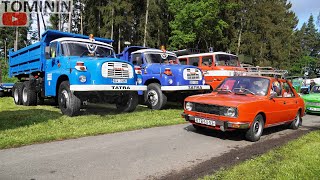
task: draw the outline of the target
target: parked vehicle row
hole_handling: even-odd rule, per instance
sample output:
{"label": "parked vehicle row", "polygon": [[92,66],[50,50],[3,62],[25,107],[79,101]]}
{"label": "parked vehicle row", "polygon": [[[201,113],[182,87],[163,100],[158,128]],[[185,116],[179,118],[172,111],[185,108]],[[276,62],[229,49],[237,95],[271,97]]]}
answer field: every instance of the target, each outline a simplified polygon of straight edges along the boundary
{"label": "parked vehicle row", "polygon": [[[241,67],[237,56],[222,52],[202,53],[177,57],[175,53],[169,51],[137,46],[126,47],[123,52],[116,55],[111,45],[112,40],[56,31],[48,30],[42,36],[41,41],[14,52],[10,49],[9,56],[9,75],[20,79],[13,87],[14,104],[30,106],[42,104],[45,98],[54,98],[58,104],[63,114],[70,116],[77,115],[87,102],[100,103],[110,103],[115,104],[119,112],[130,112],[134,111],[139,102],[148,105],[151,109],[160,110],[166,105],[167,101],[184,101],[184,112],[182,116],[198,130],[205,128],[214,129],[225,131],[240,129],[246,129],[246,138],[251,141],[256,141],[260,139],[264,128],[287,123],[293,129],[297,129],[301,124],[305,109],[304,101],[296,92],[289,81],[279,78],[266,77],[260,76],[266,73],[282,73],[274,70],[266,72],[265,69],[251,70]],[[212,89],[213,93],[206,93]]]}

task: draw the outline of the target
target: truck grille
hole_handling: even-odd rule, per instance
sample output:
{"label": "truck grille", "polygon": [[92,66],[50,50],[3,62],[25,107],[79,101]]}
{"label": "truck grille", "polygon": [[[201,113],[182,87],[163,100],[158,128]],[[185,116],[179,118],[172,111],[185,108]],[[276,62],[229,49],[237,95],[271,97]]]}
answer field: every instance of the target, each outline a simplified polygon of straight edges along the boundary
{"label": "truck grille", "polygon": [[133,76],[133,69],[131,65],[127,63],[115,62],[107,62],[102,65],[102,76],[108,78],[132,78]]}
{"label": "truck grille", "polygon": [[195,103],[195,111],[198,112],[206,113],[210,114],[219,115],[221,114],[220,111],[221,106],[213,105],[203,104]]}
{"label": "truck grille", "polygon": [[202,78],[202,73],[199,69],[195,68],[186,68],[185,70],[184,68],[183,75],[184,79],[187,80],[201,80]]}

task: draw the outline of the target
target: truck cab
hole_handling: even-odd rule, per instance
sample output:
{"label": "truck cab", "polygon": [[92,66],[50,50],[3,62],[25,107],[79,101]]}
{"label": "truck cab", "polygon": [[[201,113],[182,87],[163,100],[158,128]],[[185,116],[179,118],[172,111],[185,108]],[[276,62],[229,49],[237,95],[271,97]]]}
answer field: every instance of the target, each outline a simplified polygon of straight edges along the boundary
{"label": "truck cab", "polygon": [[179,56],[178,59],[179,60],[181,64],[197,66],[198,67],[203,71],[206,83],[210,85],[212,89],[215,89],[226,77],[243,74],[246,70],[240,66],[239,58],[235,55],[223,52],[211,52],[209,53],[203,53],[187,55]]}
{"label": "truck cab", "polygon": [[16,104],[31,105],[37,105],[40,100],[52,97],[56,99],[63,114],[70,116],[79,114],[82,105],[89,102],[98,103],[109,103],[116,104],[117,109],[122,112],[130,112],[134,110],[138,103],[138,96],[137,91],[142,90],[146,90],[146,86],[142,85],[142,78],[140,74],[135,74],[134,67],[131,63],[116,58],[112,46],[109,44],[112,40],[101,38],[96,38],[75,34],[51,30],[47,30],[42,36],[42,40],[39,42],[14,52],[11,50],[9,54],[9,74],[18,78],[20,81],[14,85],[13,92],[14,100]]}
{"label": "truck cab", "polygon": [[138,93],[143,97],[144,102],[152,109],[162,109],[165,105],[167,101],[183,101],[184,98],[192,94],[202,93],[210,89],[210,86],[206,85],[200,68],[189,65],[181,65],[174,52],[138,46],[132,46],[124,49],[123,53],[116,55],[121,59],[128,61],[134,64],[137,72],[141,72],[143,84],[147,86],[147,91]]}

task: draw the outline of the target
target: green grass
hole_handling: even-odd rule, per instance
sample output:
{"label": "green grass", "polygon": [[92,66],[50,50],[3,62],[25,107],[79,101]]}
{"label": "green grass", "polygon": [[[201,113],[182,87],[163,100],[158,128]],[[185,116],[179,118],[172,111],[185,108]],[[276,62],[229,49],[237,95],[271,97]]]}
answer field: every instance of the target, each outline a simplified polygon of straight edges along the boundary
{"label": "green grass", "polygon": [[115,113],[116,108],[110,107],[106,107],[96,106],[91,108],[84,112],[82,116],[72,117],[64,116],[57,107],[49,105],[28,107],[14,105],[12,97],[6,97],[4,98],[0,98],[0,149],[8,148],[37,143],[41,143],[50,141],[67,139],[93,135],[104,134],[160,126],[179,124],[186,122],[181,117],[182,107],[170,105],[168,110],[154,111],[144,107],[138,107],[135,112],[119,114]]}
{"label": "green grass", "polygon": [[245,180],[252,179],[256,180],[269,179],[281,179],[285,180],[290,179],[319,179],[320,175],[320,131],[318,130],[310,133],[302,137],[297,140],[289,142],[288,144],[280,148],[271,151],[261,156],[244,162],[229,169],[219,171],[213,175],[202,178],[206,180],[217,179],[230,179]]}

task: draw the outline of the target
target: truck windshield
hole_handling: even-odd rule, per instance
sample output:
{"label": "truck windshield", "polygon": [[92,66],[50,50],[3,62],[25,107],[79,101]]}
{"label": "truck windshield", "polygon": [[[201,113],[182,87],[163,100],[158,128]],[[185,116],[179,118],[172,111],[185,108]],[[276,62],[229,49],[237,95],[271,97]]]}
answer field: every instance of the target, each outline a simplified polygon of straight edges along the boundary
{"label": "truck windshield", "polygon": [[239,65],[239,61],[237,57],[238,56],[234,56],[225,54],[218,54],[220,55],[216,55],[216,65],[219,66],[234,66],[238,67]]}
{"label": "truck windshield", "polygon": [[149,63],[161,63],[170,64],[168,63],[175,64],[179,64],[179,62],[176,56],[174,56],[169,54],[161,53],[163,54],[157,53],[147,53],[145,54],[145,58],[148,64]]}
{"label": "truck windshield", "polygon": [[62,42],[62,54],[65,56],[85,56],[104,57],[110,57],[114,58],[115,56],[114,50],[112,48],[98,44],[94,43],[76,42],[66,41],[68,42]]}

